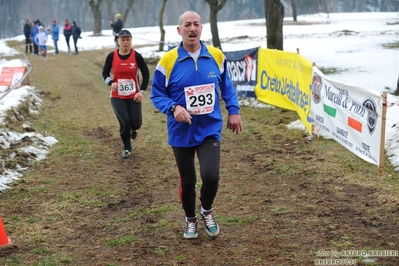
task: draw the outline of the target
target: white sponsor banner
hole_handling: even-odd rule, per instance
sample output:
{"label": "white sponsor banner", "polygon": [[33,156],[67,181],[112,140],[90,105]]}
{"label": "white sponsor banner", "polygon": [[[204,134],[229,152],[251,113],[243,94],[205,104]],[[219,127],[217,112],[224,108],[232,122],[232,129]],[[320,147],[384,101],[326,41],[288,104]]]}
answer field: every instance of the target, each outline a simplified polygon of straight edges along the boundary
{"label": "white sponsor banner", "polygon": [[312,85],[311,115],[313,122],[315,135],[319,130],[330,137],[361,158],[368,162],[378,166],[380,163],[380,158],[382,126],[382,96],[380,91],[362,88],[343,84],[327,78],[318,68],[313,66]]}

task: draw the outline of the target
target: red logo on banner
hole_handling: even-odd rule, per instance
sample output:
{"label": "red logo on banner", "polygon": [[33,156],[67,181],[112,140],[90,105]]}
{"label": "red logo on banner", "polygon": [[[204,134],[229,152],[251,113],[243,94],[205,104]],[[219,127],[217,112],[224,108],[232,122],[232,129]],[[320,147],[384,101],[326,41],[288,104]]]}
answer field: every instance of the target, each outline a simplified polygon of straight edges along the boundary
{"label": "red logo on banner", "polygon": [[22,83],[22,80],[21,80],[26,70],[26,67],[4,67],[1,69],[0,78],[0,85],[6,86],[10,86],[15,85],[18,81],[18,83]]}

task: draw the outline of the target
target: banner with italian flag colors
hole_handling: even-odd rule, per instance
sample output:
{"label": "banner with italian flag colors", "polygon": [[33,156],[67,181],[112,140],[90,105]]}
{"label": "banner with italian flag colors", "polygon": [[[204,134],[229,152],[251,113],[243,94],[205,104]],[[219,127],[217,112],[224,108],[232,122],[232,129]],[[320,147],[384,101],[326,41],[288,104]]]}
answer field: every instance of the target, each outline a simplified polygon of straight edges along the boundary
{"label": "banner with italian flag colors", "polygon": [[298,54],[284,51],[269,49],[258,49],[258,67],[257,82],[255,88],[255,92],[257,99],[265,103],[289,110],[296,111],[309,133],[311,135],[311,120],[309,115],[310,111],[310,92],[312,73],[312,62]]}
{"label": "banner with italian flag colors", "polygon": [[313,67],[312,83],[311,94],[312,98],[311,105],[311,111],[312,123],[315,127],[315,135],[319,129],[330,137],[361,158],[368,162],[378,166],[380,158],[382,126],[382,96],[380,91],[351,86],[339,83],[327,78],[317,67]]}

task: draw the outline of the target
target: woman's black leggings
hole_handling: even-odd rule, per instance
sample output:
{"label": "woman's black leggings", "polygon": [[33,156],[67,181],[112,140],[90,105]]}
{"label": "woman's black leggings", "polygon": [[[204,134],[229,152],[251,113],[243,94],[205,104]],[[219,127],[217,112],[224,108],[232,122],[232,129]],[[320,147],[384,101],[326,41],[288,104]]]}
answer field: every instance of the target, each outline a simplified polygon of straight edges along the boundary
{"label": "woman's black leggings", "polygon": [[124,145],[124,150],[130,150],[132,149],[131,145],[130,130],[137,130],[141,127],[142,121],[142,107],[140,102],[136,102],[132,99],[128,99],[110,98],[111,104],[119,123],[120,127],[119,132]]}
{"label": "woman's black leggings", "polygon": [[70,46],[70,36],[65,36],[66,42],[68,49]]}
{"label": "woman's black leggings", "polygon": [[180,191],[179,189],[181,203],[187,217],[194,217],[196,208],[196,195],[195,186],[197,181],[195,163],[195,153],[197,153],[199,164],[200,175],[202,180],[202,185],[200,191],[200,200],[203,208],[207,210],[211,209],[218,190],[220,165],[220,142],[213,137],[208,137],[202,144],[197,146],[188,148],[172,147],[178,168],[180,180]]}

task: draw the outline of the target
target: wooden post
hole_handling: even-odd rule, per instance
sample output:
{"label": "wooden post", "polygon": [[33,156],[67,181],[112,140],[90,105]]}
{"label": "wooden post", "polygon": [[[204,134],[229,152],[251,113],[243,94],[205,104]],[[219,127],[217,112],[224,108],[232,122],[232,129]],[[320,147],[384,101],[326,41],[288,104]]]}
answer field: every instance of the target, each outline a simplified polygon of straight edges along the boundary
{"label": "wooden post", "polygon": [[385,140],[386,122],[387,102],[387,92],[383,92],[382,95],[383,99],[382,104],[382,121],[381,128],[382,126],[381,133],[380,148],[379,173],[382,174],[383,172],[384,163],[385,147]]}

